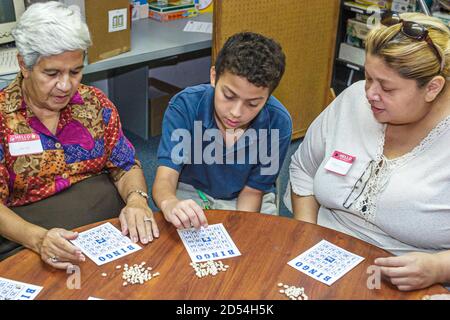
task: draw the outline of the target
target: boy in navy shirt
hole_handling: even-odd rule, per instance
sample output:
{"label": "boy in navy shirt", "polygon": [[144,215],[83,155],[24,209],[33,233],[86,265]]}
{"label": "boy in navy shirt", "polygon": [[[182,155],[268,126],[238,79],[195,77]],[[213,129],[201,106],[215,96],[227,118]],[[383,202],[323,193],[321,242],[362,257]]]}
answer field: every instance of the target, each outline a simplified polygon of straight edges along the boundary
{"label": "boy in navy shirt", "polygon": [[292,125],[291,117],[285,107],[271,94],[279,84],[285,69],[285,56],[280,45],[273,40],[256,33],[245,32],[236,34],[228,39],[219,53],[215,65],[211,68],[210,75],[211,84],[186,88],[171,99],[163,120],[162,135],[158,151],[158,167],[152,193],[154,201],[162,211],[166,220],[178,228],[185,228],[207,226],[207,220],[203,209],[219,209],[258,212],[277,214],[275,202],[275,183],[291,141]]}

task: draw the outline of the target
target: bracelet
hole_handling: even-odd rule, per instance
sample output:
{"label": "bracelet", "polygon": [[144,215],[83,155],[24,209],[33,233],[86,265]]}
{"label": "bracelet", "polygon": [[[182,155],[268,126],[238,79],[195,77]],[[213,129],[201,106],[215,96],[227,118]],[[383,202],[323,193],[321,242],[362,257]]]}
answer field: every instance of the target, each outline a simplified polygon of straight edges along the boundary
{"label": "bracelet", "polygon": [[149,198],[148,194],[145,192],[141,190],[137,189],[135,190],[133,190],[129,192],[126,198],[128,201],[129,196],[133,193],[137,193],[141,196],[148,200]]}

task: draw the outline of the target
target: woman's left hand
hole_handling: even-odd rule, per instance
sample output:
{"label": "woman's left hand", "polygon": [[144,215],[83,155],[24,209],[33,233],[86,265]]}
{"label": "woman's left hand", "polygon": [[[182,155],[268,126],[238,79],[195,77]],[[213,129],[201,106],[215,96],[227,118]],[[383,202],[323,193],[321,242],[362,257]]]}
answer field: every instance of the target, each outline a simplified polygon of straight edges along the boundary
{"label": "woman's left hand", "polygon": [[153,241],[153,239],[159,237],[159,230],[153,214],[147,203],[146,199],[141,197],[132,199],[131,195],[125,207],[121,211],[119,218],[123,235],[127,235],[129,233],[131,240],[136,243],[139,239],[143,245]]}
{"label": "woman's left hand", "polygon": [[402,256],[379,258],[375,259],[375,264],[381,268],[381,274],[401,291],[407,291],[416,290],[428,287],[439,282],[440,275],[439,258],[436,254],[413,252]]}

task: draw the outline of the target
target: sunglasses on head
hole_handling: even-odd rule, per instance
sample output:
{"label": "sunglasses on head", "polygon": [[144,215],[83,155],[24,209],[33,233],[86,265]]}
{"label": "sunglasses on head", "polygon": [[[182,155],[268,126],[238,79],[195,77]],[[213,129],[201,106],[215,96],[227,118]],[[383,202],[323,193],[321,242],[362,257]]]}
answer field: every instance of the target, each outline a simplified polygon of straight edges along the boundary
{"label": "sunglasses on head", "polygon": [[442,72],[445,66],[445,62],[440,52],[432,40],[430,36],[427,28],[421,24],[411,21],[406,21],[402,19],[397,13],[389,12],[385,12],[381,17],[381,24],[388,27],[401,23],[402,25],[400,32],[406,36],[415,40],[420,41],[425,41],[433,51],[438,60],[440,64],[440,72]]}

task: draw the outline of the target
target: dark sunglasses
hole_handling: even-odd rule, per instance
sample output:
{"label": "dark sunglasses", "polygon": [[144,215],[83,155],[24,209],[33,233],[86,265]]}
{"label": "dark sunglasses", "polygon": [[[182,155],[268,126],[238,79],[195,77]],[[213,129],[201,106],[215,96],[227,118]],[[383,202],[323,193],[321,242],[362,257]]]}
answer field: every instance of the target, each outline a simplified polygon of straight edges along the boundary
{"label": "dark sunglasses", "polygon": [[406,36],[415,40],[420,41],[425,41],[433,51],[438,60],[440,64],[440,72],[442,72],[445,66],[445,62],[440,52],[432,40],[426,27],[421,24],[411,21],[406,21],[402,19],[397,13],[389,12],[384,12],[381,17],[381,24],[388,27],[401,23],[402,27],[400,31]]}

